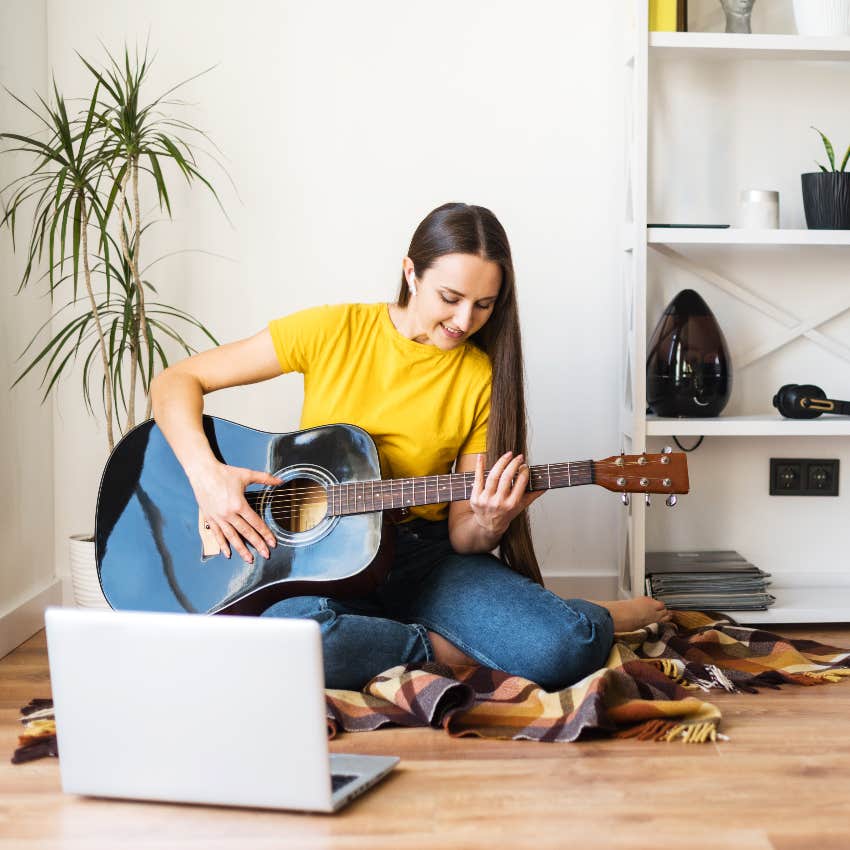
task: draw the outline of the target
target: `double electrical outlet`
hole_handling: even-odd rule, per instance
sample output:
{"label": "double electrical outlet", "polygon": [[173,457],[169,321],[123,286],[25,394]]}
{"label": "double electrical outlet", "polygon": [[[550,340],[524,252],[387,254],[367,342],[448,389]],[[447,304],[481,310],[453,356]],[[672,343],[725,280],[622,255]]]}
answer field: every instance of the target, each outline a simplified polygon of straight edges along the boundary
{"label": "double electrical outlet", "polygon": [[770,458],[770,495],[821,496],[838,496],[839,459],[832,459]]}

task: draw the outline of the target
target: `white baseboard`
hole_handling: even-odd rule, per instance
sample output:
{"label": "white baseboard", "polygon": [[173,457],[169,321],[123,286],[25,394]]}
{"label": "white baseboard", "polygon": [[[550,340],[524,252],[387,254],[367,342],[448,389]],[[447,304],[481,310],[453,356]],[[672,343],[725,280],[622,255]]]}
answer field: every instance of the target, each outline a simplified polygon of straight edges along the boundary
{"label": "white baseboard", "polygon": [[613,600],[617,598],[617,574],[595,574],[591,575],[543,575],[546,588],[564,599],[577,598],[581,599],[606,600]]}
{"label": "white baseboard", "polygon": [[22,601],[14,603],[0,615],[0,658],[5,656],[44,627],[44,609],[50,605],[62,605],[62,582],[56,578],[47,585]]}

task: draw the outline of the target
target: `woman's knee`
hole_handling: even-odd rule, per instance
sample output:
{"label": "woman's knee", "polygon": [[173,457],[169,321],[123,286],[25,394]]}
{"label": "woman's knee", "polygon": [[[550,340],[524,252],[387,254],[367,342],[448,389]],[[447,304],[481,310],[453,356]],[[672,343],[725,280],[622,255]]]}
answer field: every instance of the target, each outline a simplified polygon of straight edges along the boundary
{"label": "woman's knee", "polygon": [[550,627],[550,634],[537,644],[536,658],[530,660],[536,676],[526,676],[549,690],[558,690],[571,686],[606,664],[613,642],[613,622],[607,609],[584,600],[566,600],[565,604],[575,613],[568,627],[553,623]]}
{"label": "woman's knee", "polygon": [[264,611],[261,616],[287,618],[314,619],[321,623],[334,617],[336,613],[328,606],[328,599],[316,596],[300,596],[284,599],[274,604]]}

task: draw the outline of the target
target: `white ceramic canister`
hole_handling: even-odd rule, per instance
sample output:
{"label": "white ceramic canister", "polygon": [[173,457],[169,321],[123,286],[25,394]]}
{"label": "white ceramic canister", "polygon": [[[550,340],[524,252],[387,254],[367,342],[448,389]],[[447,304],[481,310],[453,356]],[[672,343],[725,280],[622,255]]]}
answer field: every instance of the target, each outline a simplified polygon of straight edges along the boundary
{"label": "white ceramic canister", "polygon": [[71,577],[74,600],[77,606],[93,608],[106,608],[110,607],[103,595],[97,575],[95,552],[95,545],[93,539],[87,535],[72,535],[69,540]]}
{"label": "white ceramic canister", "polygon": [[740,197],[737,226],[742,229],[779,229],[779,192],[773,190],[747,189],[740,192]]}
{"label": "white ceramic canister", "polygon": [[793,5],[794,14],[797,31],[800,35],[813,36],[841,36],[850,34],[850,0],[794,0]]}

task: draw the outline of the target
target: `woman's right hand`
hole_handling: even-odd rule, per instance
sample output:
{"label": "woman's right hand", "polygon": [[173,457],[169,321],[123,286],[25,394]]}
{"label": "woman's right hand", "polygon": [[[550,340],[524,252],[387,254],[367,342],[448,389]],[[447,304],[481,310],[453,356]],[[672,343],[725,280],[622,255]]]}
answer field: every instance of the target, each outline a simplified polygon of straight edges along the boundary
{"label": "woman's right hand", "polygon": [[227,558],[231,557],[231,545],[246,563],[253,563],[253,557],[246,545],[246,541],[266,558],[270,557],[270,549],[276,545],[276,538],[265,522],[250,506],[245,497],[245,489],[250,484],[275,485],[282,484],[281,480],[267,473],[245,468],[235,467],[214,461],[193,471],[190,480],[202,517],[217,541],[221,551]]}

